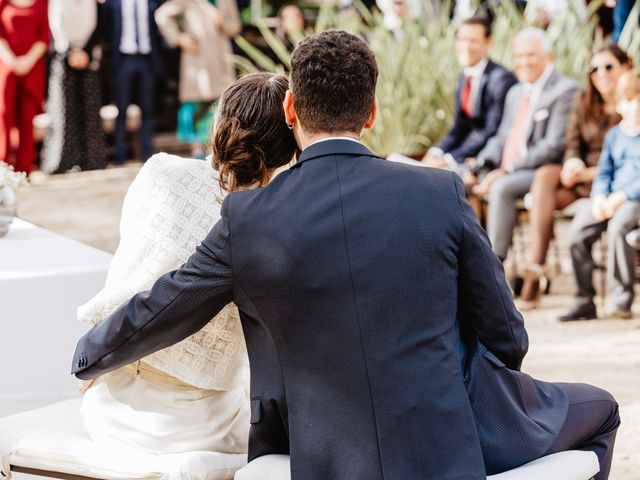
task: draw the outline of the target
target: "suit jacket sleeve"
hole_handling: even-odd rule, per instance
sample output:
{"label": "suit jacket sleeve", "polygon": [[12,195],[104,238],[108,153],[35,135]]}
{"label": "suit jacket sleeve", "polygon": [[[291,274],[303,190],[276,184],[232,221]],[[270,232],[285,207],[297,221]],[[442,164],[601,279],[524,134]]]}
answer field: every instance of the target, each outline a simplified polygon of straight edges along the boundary
{"label": "suit jacket sleeve", "polygon": [[474,129],[468,134],[458,146],[449,152],[459,163],[463,162],[466,157],[475,157],[483,148],[487,143],[489,139],[495,135],[499,128],[503,114],[506,96],[510,88],[516,83],[516,79],[510,72],[504,71],[500,77],[494,80],[489,79],[486,89],[488,97],[489,108],[485,113],[485,119],[484,126],[479,129]]}
{"label": "suit jacket sleeve", "polygon": [[574,105],[578,86],[575,82],[571,81],[570,85],[562,91],[550,105],[548,122],[543,137],[533,144],[529,146],[527,153],[524,157],[515,162],[513,166],[515,170],[526,168],[536,168],[544,164],[562,160],[565,149],[565,134],[570,115]]}
{"label": "suit jacket sleeve", "polygon": [[611,130],[607,134],[605,138],[603,150],[602,150],[598,164],[598,173],[594,180],[592,185],[591,198],[594,198],[601,195],[606,197],[612,193],[612,185],[615,168],[613,159],[611,155],[611,147],[615,137],[615,130]]}
{"label": "suit jacket sleeve", "polygon": [[464,187],[460,179],[454,174],[454,181],[461,213],[462,225],[462,238],[459,256],[459,317],[461,322],[467,322],[466,328],[470,328],[487,348],[511,369],[518,370],[528,349],[528,336],[524,326],[523,318],[516,308],[506,281],[502,264],[493,252],[486,234],[480,225],[464,194]]}
{"label": "suit jacket sleeve", "polygon": [[236,0],[221,0],[218,5],[219,5],[220,12],[223,18],[222,32],[228,37],[232,37],[241,33],[242,29],[242,25],[237,5]]}
{"label": "suit jacket sleeve", "polygon": [[184,11],[184,6],[181,0],[168,0],[155,10],[154,16],[157,27],[169,45],[173,47],[177,47],[179,42],[181,31],[178,25],[178,17],[182,15]]}
{"label": "suit jacket sleeve", "polygon": [[116,369],[178,342],[197,332],[233,299],[233,278],[231,266],[231,255],[227,214],[227,197],[222,208],[222,218],[214,227],[196,251],[180,269],[166,274],[158,279],[150,291],[139,293],[81,338],[77,344],[71,371],[80,379],[90,379]]}

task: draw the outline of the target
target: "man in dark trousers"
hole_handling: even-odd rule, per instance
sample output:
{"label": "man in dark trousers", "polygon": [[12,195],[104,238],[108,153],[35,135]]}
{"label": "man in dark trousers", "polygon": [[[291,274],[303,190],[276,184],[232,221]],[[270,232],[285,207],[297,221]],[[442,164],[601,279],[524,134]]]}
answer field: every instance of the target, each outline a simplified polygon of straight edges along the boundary
{"label": "man in dark trousers", "polygon": [[436,147],[430,149],[424,159],[428,166],[440,168],[448,168],[462,174],[465,168],[464,162],[468,158],[475,157],[497,131],[501,121],[507,92],[517,81],[516,77],[509,71],[489,58],[489,52],[492,46],[491,22],[485,16],[474,16],[462,22],[456,34],[456,53],[459,63],[464,69],[458,78],[456,89],[454,123],[451,129]]}
{"label": "man in dark trousers", "polygon": [[132,99],[133,88],[137,85],[137,96],[142,115],[140,135],[141,139],[141,160],[146,161],[153,153],[152,140],[154,128],[154,93],[157,80],[164,75],[164,66],[162,56],[160,39],[154,16],[156,10],[164,0],[107,0],[101,11],[104,17],[102,21],[110,37],[112,61],[114,77],[114,93],[118,114],[115,130],[116,164],[123,164],[126,160],[126,111]]}
{"label": "man in dark trousers", "polygon": [[[299,44],[291,59],[290,89],[284,102],[285,116],[302,151],[296,164],[264,188],[231,194],[224,201],[221,219],[183,267],[160,278],[151,290],[137,295],[79,341],[73,361],[73,373],[86,380],[122,366],[192,335],[232,300],[240,311],[251,367],[251,424],[248,458],[290,451],[292,480],[485,479],[485,458],[493,468],[509,468],[513,451],[523,460],[574,447],[597,451],[606,479],[618,421],[617,406],[608,393],[590,386],[563,389],[561,385],[518,383],[524,376],[517,371],[529,345],[522,318],[514,306],[502,269],[464,196],[462,181],[451,172],[388,162],[371,153],[359,140],[362,129],[373,126],[377,110],[375,99],[377,67],[373,53],[362,40],[341,30],[316,34]],[[500,396],[481,392],[485,383],[504,389]],[[491,425],[489,437],[476,425]],[[498,409],[492,409],[493,398],[502,399]],[[477,401],[477,412],[472,409],[470,396]]]}

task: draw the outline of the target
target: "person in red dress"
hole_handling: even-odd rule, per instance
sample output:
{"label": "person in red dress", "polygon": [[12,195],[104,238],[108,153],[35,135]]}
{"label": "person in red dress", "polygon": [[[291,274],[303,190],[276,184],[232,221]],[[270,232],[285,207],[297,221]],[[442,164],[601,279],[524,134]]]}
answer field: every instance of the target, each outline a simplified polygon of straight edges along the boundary
{"label": "person in red dress", "polygon": [[44,55],[48,49],[49,37],[49,30],[46,0],[0,0],[0,160],[8,163],[11,150],[10,132],[15,126],[18,130],[20,139],[14,166],[17,171],[30,172],[32,167],[35,155],[35,146],[33,136],[33,118],[41,111],[45,92],[45,66]]}

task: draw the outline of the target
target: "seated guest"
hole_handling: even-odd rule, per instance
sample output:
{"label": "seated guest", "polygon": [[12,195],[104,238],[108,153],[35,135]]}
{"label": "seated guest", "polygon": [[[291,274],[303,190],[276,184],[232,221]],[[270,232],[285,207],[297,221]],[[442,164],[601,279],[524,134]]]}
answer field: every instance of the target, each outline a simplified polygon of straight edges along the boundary
{"label": "seated guest", "polygon": [[601,48],[592,55],[590,66],[589,82],[584,92],[577,97],[567,128],[566,140],[567,148],[565,152],[563,164],[548,164],[537,169],[531,189],[533,201],[530,211],[531,263],[525,266],[522,273],[524,283],[519,301],[519,310],[528,310],[534,308],[539,302],[541,290],[539,281],[544,280],[546,255],[553,234],[554,212],[565,208],[577,199],[589,196],[592,182],[597,172],[597,163],[607,131],[620,121],[620,116],[616,113],[614,96],[617,80],[624,71],[630,67],[631,61],[627,54],[616,45],[612,44]]}
{"label": "seated guest", "polygon": [[612,306],[609,316],[626,319],[631,318],[631,310],[634,294],[636,252],[625,240],[625,236],[638,226],[640,214],[640,121],[640,68],[622,74],[618,83],[615,95],[617,112],[623,117],[621,123],[610,130],[605,139],[604,147],[598,164],[599,172],[593,183],[590,204],[578,212],[571,225],[569,233],[571,254],[577,290],[574,307],[559,319],[565,321],[596,318],[596,309],[593,300],[595,293],[592,283],[593,261],[590,249],[603,231],[607,230],[607,283]]}
{"label": "seated guest", "polygon": [[423,160],[431,167],[448,168],[460,172],[466,158],[476,156],[498,129],[502,117],[505,98],[508,91],[517,81],[513,74],[500,65],[490,60],[489,54],[492,44],[490,20],[481,16],[475,16],[463,21],[457,32],[455,45],[458,61],[465,71],[459,76],[456,88],[454,125],[442,141],[435,147],[429,150]]}
{"label": "seated guest", "polygon": [[513,229],[516,222],[516,201],[528,192],[533,180],[536,168],[549,163],[560,163],[565,147],[565,130],[578,86],[575,81],[559,73],[554,67],[552,61],[551,43],[544,31],[534,28],[525,28],[514,37],[513,46],[516,73],[520,82],[509,90],[506,100],[504,114],[497,134],[489,140],[472,164],[500,166],[485,176],[479,184],[477,178],[470,174],[465,177],[465,182],[473,186],[473,191],[476,195],[489,197],[489,206],[487,222],[487,230],[494,252],[502,261],[506,257],[512,238]]}
{"label": "seated guest", "polygon": [[[124,202],[121,224],[121,240],[110,267],[105,287],[96,297],[79,309],[79,317],[84,323],[99,324],[127,298],[150,287],[158,276],[181,266],[220,216],[221,202],[227,192],[257,187],[268,182],[274,169],[291,161],[296,147],[293,135],[286,126],[282,104],[288,84],[285,78],[266,73],[258,73],[242,77],[224,92],[217,115],[213,144],[213,169],[211,163],[164,154],[153,156],[142,168],[129,189]],[[246,453],[249,428],[249,400],[245,376],[247,359],[238,312],[235,306],[228,305],[199,331],[181,342],[100,377],[86,390],[81,407],[85,428],[92,439],[101,445],[110,445],[157,453],[174,453],[199,450],[232,453]]]}

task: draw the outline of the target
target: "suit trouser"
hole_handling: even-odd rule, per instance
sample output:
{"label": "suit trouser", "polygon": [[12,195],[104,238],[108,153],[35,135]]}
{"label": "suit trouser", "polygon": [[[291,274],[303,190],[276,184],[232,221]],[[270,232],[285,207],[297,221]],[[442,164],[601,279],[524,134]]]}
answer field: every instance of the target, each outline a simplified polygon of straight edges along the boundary
{"label": "suit trouser", "polygon": [[611,219],[607,221],[600,221],[594,218],[591,212],[592,206],[591,201],[580,209],[573,220],[569,229],[570,249],[575,281],[577,288],[577,304],[584,305],[592,303],[595,292],[592,281],[594,263],[591,250],[593,245],[604,231],[607,230],[607,283],[613,306],[625,310],[630,310],[634,298],[635,264],[636,252],[626,241],[625,237],[627,233],[636,228],[640,217],[640,201],[629,201],[622,205]]}
{"label": "suit trouser", "polygon": [[152,139],[154,124],[154,117],[153,104],[155,79],[152,55],[123,55],[115,68],[115,97],[118,110],[115,133],[116,155],[116,163],[123,163],[126,159],[126,110],[131,100],[131,89],[136,78],[138,82],[138,101],[142,112],[141,135],[141,154],[143,162],[152,155]]}
{"label": "suit trouser", "polygon": [[496,180],[490,189],[487,222],[487,233],[490,239],[493,250],[498,257],[502,259],[506,258],[507,253],[512,241],[513,231],[517,221],[516,201],[524,196],[529,192],[535,173],[535,169],[526,169],[513,172]]}
{"label": "suit trouser", "polygon": [[595,476],[595,480],[606,480],[609,475],[617,429],[620,424],[618,405],[612,396],[608,392],[593,386],[585,384],[558,383],[567,394],[569,402],[566,419],[555,441],[546,453],[546,455],[568,450],[574,450],[593,451],[598,457],[601,471]]}

